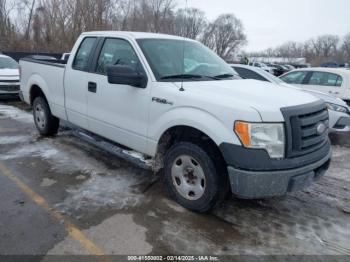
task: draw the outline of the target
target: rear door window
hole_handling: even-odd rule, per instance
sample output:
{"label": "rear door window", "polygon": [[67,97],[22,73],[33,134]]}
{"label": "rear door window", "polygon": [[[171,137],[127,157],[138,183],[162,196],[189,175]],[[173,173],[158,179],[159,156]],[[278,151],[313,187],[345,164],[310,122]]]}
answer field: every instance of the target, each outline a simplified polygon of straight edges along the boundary
{"label": "rear door window", "polygon": [[324,72],[313,72],[308,82],[309,86],[310,85],[329,86],[338,87],[342,85],[342,77],[336,74]]}
{"label": "rear door window", "polygon": [[93,51],[94,51],[95,44],[97,40],[97,38],[93,37],[87,37],[82,41],[74,59],[72,67],[77,70],[85,71],[89,71],[90,66],[90,62],[89,62]]}
{"label": "rear door window", "polygon": [[292,84],[303,84],[303,82],[307,74],[307,72],[303,71],[295,71],[297,72],[292,72],[285,75],[281,77],[282,80],[287,83]]}

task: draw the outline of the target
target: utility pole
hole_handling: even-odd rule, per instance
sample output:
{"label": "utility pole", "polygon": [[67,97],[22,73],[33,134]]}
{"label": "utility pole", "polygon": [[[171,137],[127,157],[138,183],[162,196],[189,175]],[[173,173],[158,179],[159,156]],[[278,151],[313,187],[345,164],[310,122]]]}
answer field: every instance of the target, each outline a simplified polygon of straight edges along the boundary
{"label": "utility pole", "polygon": [[25,38],[27,40],[29,40],[30,28],[32,18],[33,14],[33,12],[36,0],[32,0],[32,3],[29,15],[28,23],[26,31]]}

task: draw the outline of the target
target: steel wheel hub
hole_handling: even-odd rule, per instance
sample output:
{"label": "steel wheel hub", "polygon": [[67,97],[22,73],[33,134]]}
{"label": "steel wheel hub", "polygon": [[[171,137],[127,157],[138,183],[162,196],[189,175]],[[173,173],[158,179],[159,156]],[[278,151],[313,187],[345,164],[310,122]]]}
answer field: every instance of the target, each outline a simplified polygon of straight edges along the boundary
{"label": "steel wheel hub", "polygon": [[206,183],[204,172],[198,161],[197,161],[192,157],[187,155],[184,155],[177,157],[173,164],[171,172],[173,183],[176,189],[181,196],[187,199],[192,200],[196,200],[202,197],[205,191]]}
{"label": "steel wheel hub", "polygon": [[45,129],[46,121],[46,116],[42,105],[41,104],[37,104],[35,108],[35,120],[38,126],[43,129],[44,127]]}

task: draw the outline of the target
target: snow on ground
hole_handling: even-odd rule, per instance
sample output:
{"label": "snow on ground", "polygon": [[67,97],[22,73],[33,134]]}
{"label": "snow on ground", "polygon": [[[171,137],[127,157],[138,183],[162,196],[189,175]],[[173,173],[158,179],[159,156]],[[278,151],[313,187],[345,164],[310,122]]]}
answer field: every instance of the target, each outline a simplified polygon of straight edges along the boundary
{"label": "snow on ground", "polygon": [[[12,135],[0,136],[0,145],[8,146],[9,149],[0,150],[0,160],[12,160],[28,158],[40,158],[44,161],[47,161],[51,170],[62,175],[76,175],[78,178],[83,183],[67,189],[68,195],[64,202],[57,206],[64,211],[80,210],[86,208],[113,207],[117,209],[122,209],[128,206],[136,206],[142,201],[142,195],[138,193],[135,187],[141,183],[145,182],[145,178],[141,178],[136,173],[124,168],[113,168],[107,167],[104,163],[89,155],[89,153],[77,147],[67,145],[71,139],[77,140],[78,138],[72,136],[70,131],[59,134],[56,138],[38,138],[36,134],[30,135]],[[26,123],[33,123],[31,114],[11,106],[6,106],[0,105],[0,118],[11,118]],[[13,144],[18,144],[21,146],[9,147]],[[80,179],[82,175],[88,180]]]}
{"label": "snow on ground", "polygon": [[[112,169],[108,167],[102,162],[97,160],[93,157],[88,156],[85,151],[73,147],[63,146],[57,142],[62,138],[58,136],[54,139],[43,139],[36,142],[22,143],[20,147],[14,148],[4,153],[0,153],[0,160],[9,160],[38,157],[48,162],[52,170],[63,175],[85,175],[88,179],[77,186],[67,189],[68,197],[64,202],[58,205],[61,210],[68,211],[104,207],[112,207],[118,209],[122,209],[128,206],[136,206],[142,201],[142,195],[135,191],[134,187],[145,182],[145,178],[136,174],[125,168]],[[17,140],[14,138],[8,137],[9,140]]]}
{"label": "snow on ground", "polygon": [[4,119],[9,118],[17,120],[22,122],[29,123],[34,123],[33,117],[32,114],[30,114],[13,106],[4,105],[0,105],[0,119]]}
{"label": "snow on ground", "polygon": [[31,138],[32,137],[23,135],[24,136],[0,136],[0,145],[13,144],[20,143],[24,143],[31,139]]}

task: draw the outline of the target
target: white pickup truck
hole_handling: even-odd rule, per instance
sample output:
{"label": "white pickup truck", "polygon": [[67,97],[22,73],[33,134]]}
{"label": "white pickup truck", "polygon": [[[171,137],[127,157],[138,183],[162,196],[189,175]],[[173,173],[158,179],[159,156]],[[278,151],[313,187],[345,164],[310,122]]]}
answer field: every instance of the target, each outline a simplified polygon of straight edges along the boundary
{"label": "white pickup truck", "polygon": [[28,59],[21,59],[21,96],[32,107],[36,126],[42,136],[56,135],[60,120],[65,120],[87,133],[124,148],[123,152],[133,150],[143,154],[155,171],[160,171],[170,194],[178,203],[189,209],[199,212],[205,212],[217,205],[230,190],[236,197],[249,199],[279,196],[304,187],[324,175],[330,164],[331,154],[328,132],[328,112],[324,103],[311,95],[291,89],[277,88],[271,84],[258,81],[237,79],[229,65],[203,45],[195,41],[174,36],[144,33],[122,32],[91,32],[80,35],[67,61],[43,61]]}

